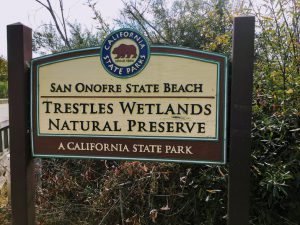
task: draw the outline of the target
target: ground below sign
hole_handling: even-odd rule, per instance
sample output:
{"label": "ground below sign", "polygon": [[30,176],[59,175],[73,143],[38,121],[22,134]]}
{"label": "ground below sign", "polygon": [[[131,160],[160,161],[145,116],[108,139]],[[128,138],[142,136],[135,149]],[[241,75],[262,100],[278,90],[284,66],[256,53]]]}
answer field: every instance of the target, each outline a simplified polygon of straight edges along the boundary
{"label": "ground below sign", "polygon": [[79,50],[37,58],[32,61],[31,80],[32,89],[31,100],[32,136],[33,155],[39,157],[68,157],[114,159],[185,162],[202,163],[226,163],[226,115],[227,59],[222,55],[181,48],[160,46],[153,46],[146,51],[140,43],[128,40],[123,44],[120,39],[110,43],[107,38],[107,50],[97,48]]}

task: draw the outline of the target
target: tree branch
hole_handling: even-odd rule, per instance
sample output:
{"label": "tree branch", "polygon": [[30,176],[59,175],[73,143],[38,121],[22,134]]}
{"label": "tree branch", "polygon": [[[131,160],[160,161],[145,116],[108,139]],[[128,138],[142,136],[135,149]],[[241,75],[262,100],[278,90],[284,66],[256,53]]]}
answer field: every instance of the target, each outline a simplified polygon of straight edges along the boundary
{"label": "tree branch", "polygon": [[64,14],[63,1],[64,0],[59,0],[60,2],[60,8],[62,19],[63,28],[66,40],[68,40],[68,38],[66,26]]}
{"label": "tree branch", "polygon": [[134,17],[134,18],[139,24],[146,33],[151,42],[152,43],[153,43],[153,39],[152,39],[150,34],[146,28],[142,23],[138,17],[132,12],[129,6],[127,6],[127,12]]}
{"label": "tree branch", "polygon": [[93,19],[97,20],[99,23],[100,27],[105,33],[109,33],[110,32],[110,28],[108,24],[106,23],[105,22],[101,14],[95,7],[96,3],[92,3],[92,0],[88,0],[87,3],[89,8],[91,9],[95,16]]}
{"label": "tree branch", "polygon": [[34,0],[37,2],[47,9],[48,10],[50,10],[50,8],[42,2],[38,0]]}
{"label": "tree branch", "polygon": [[131,5],[131,6],[136,12],[139,16],[145,23],[149,25],[149,27],[151,27],[159,36],[161,38],[167,43],[169,43],[169,41],[164,37],[163,36],[151,23],[143,16],[135,6]]}
{"label": "tree branch", "polygon": [[[66,46],[70,49],[71,47],[66,34],[67,33],[65,30],[65,34],[63,33],[59,24],[56,17],[55,13],[49,0],[47,0],[47,5],[39,0],[35,0],[36,2],[40,4],[47,9],[51,16],[55,24],[55,26],[59,34]],[[63,25],[63,29],[66,29],[65,25]],[[63,21],[65,21],[65,18],[62,18]],[[63,10],[62,7],[61,10]]]}

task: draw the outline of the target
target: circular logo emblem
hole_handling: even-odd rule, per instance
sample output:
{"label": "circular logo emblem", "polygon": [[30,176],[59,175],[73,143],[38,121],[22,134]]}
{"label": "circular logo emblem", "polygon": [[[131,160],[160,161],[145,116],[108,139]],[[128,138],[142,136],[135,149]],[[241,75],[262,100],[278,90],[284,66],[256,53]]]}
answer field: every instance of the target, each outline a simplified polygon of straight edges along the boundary
{"label": "circular logo emblem", "polygon": [[100,56],[103,67],[112,75],[119,78],[127,78],[132,77],[136,75],[142,71],[147,64],[149,60],[150,56],[150,50],[149,45],[146,39],[143,35],[136,31],[131,29],[121,29],[109,34],[104,41],[101,48]]}

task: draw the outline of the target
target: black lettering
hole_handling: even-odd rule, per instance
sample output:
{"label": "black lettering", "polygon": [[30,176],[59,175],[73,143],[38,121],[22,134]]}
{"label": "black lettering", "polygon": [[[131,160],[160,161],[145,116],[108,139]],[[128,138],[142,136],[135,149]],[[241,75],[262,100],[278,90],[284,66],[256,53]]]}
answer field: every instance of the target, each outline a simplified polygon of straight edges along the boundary
{"label": "black lettering", "polygon": [[49,120],[49,126],[48,130],[52,130],[52,126],[55,126],[53,127],[57,130],[59,130],[59,127],[60,119],[56,119],[56,123],[54,122],[50,119]]}
{"label": "black lettering", "polygon": [[50,113],[49,106],[51,103],[52,105],[52,101],[43,101],[42,104],[46,104],[46,109],[45,113]]}
{"label": "black lettering", "polygon": [[134,102],[131,104],[127,102],[128,103],[120,102],[119,102],[121,106],[122,112],[125,113],[126,113],[128,110],[131,115],[133,112],[134,107],[135,109],[136,102]]}
{"label": "black lettering", "polygon": [[210,115],[211,113],[211,104],[206,104],[204,108],[205,108],[204,116],[205,115]]}
{"label": "black lettering", "polygon": [[56,83],[55,85],[55,83],[51,83],[50,93],[51,92],[55,92],[56,89],[55,88]]}

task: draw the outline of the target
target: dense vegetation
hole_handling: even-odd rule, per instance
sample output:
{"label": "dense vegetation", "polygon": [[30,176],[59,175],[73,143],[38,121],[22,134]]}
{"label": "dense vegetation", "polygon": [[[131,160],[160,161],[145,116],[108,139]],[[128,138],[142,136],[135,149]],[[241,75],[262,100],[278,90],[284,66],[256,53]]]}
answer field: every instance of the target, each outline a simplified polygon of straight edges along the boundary
{"label": "dense vegetation", "polygon": [[2,57],[0,55],[0,98],[7,98],[8,96],[8,91],[7,74],[7,64],[6,60]]}
{"label": "dense vegetation", "polygon": [[[172,4],[167,4],[165,0],[149,0],[147,1],[126,1],[120,17],[116,22],[115,27],[132,27],[144,33],[152,43],[160,43],[190,47],[205,50],[225,53],[230,57],[231,45],[232,19],[234,15],[256,15],[255,65],[253,103],[251,189],[251,225],[297,225],[300,220],[300,146],[299,142],[300,122],[300,102],[299,97],[300,85],[300,0],[280,0],[248,1],[243,2],[214,0],[192,0],[176,1]],[[228,172],[226,166],[193,165],[160,163],[125,162],[85,160],[42,160],[42,174],[37,196],[37,215],[40,224],[104,224],[108,225],[121,224],[143,225],[148,224],[180,225],[185,224],[210,225],[226,225],[227,191]],[[35,32],[35,51],[40,52],[55,52],[74,48],[98,45],[106,34],[113,30],[103,19],[94,2],[89,0],[88,4],[92,11],[94,19],[98,22],[98,32],[84,30],[80,24],[67,24],[68,36],[49,25],[44,26]]]}

